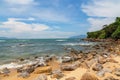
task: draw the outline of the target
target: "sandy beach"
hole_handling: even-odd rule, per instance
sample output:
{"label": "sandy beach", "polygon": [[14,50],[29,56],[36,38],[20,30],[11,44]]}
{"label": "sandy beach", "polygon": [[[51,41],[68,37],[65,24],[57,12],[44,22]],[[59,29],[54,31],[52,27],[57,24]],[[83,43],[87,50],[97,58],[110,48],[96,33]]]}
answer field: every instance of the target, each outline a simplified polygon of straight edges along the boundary
{"label": "sandy beach", "polygon": [[[72,53],[72,60],[64,57],[63,59],[62,57],[62,62],[61,62],[55,57],[56,56],[52,57],[46,61],[45,61],[47,65],[40,65],[36,67],[34,67],[38,64],[27,65],[21,68],[21,69],[21,71],[17,71],[20,70],[19,68],[13,69],[7,69],[11,71],[6,75],[3,71],[2,73],[2,68],[1,71],[0,76],[0,80],[120,80],[120,43],[118,42],[111,42],[107,43],[103,43],[95,45],[91,51],[87,52],[88,53],[82,52],[76,53],[75,51],[71,51],[70,56]],[[29,72],[27,73],[22,73],[24,72]],[[32,71],[30,70],[35,69]],[[35,68],[32,68],[33,67]]]}

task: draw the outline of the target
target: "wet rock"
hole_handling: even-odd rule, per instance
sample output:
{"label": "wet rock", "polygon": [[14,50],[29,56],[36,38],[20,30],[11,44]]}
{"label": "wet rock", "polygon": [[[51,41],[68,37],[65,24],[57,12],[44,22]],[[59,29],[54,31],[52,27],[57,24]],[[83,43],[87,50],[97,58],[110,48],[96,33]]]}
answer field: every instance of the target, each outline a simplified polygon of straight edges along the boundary
{"label": "wet rock", "polygon": [[31,75],[27,72],[25,71],[21,73],[18,75],[18,77],[27,78]]}
{"label": "wet rock", "polygon": [[7,68],[3,68],[1,71],[1,73],[5,76],[9,76],[10,70]]}
{"label": "wet rock", "polygon": [[50,73],[52,71],[52,67],[48,66],[46,67],[38,67],[34,72],[35,74],[46,73]]}
{"label": "wet rock", "polygon": [[29,66],[31,67],[27,67],[25,70],[26,72],[31,73],[35,70],[34,66]]}
{"label": "wet rock", "polygon": [[25,60],[24,58],[19,58],[19,62],[20,60],[21,62]]}
{"label": "wet rock", "polygon": [[62,63],[65,63],[73,61],[74,60],[70,57],[63,57],[62,59]]}
{"label": "wet rock", "polygon": [[120,80],[118,79],[117,79],[111,76],[106,77],[104,80]]}
{"label": "wet rock", "polygon": [[34,66],[27,66],[23,67],[17,68],[17,72],[19,73],[24,72],[32,73],[35,69]]}
{"label": "wet rock", "polygon": [[36,80],[48,80],[46,75],[45,74],[41,74],[40,76],[35,79]]}
{"label": "wet rock", "polygon": [[64,79],[66,80],[76,80],[76,78],[74,77],[70,77],[68,78]]}
{"label": "wet rock", "polygon": [[63,71],[58,70],[54,70],[53,72],[52,70],[52,78],[56,78],[59,79],[63,77],[65,75],[61,72]]}
{"label": "wet rock", "polygon": [[83,75],[80,80],[99,80],[96,76],[88,72],[84,74]]}
{"label": "wet rock", "polygon": [[101,64],[97,63],[98,64],[94,65],[92,69],[95,71],[99,71],[103,69],[103,66]]}
{"label": "wet rock", "polygon": [[21,73],[23,71],[23,67],[19,67],[18,69],[17,67],[17,73]]}

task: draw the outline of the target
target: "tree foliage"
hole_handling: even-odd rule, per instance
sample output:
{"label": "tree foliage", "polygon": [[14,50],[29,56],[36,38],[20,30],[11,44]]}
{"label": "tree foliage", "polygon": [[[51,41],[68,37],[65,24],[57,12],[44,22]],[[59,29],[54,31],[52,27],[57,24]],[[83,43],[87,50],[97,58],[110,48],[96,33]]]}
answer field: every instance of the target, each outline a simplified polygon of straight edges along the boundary
{"label": "tree foliage", "polygon": [[92,32],[88,32],[87,35],[88,38],[96,38],[103,39],[107,38],[120,39],[120,17],[117,17],[114,23],[112,23],[108,25],[104,25],[103,27],[104,28],[98,31]]}

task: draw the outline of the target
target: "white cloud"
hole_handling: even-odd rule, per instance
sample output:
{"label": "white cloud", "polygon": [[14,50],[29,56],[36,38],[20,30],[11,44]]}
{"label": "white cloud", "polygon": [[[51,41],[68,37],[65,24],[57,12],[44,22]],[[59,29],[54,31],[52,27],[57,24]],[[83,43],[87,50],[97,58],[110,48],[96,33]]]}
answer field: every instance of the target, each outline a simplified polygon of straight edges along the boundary
{"label": "white cloud", "polygon": [[89,31],[94,31],[99,30],[103,28],[103,25],[106,25],[112,23],[114,20],[114,18],[102,18],[104,19],[98,18],[88,18],[88,22],[90,23],[91,27],[90,26]]}
{"label": "white cloud", "polygon": [[34,0],[3,0],[9,4],[14,5],[18,4],[23,5],[33,4],[34,2]]}
{"label": "white cloud", "polygon": [[120,9],[119,11],[120,5],[120,0],[90,0],[92,1],[86,4],[82,4],[81,8],[83,9],[81,10],[89,16],[88,21],[91,25],[90,29],[89,30],[89,31],[93,31],[101,29],[103,25],[108,24],[114,21],[115,17],[116,17],[120,16]]}
{"label": "white cloud", "polygon": [[[2,23],[2,25],[0,25],[0,29],[1,28],[9,29],[10,32],[20,33],[25,32],[29,32],[33,31],[31,32],[38,31],[43,31],[49,29],[49,26],[42,24],[37,24],[31,23],[33,24],[29,24],[22,22],[16,20],[25,20],[27,19],[23,19],[17,18],[19,19],[15,18],[9,18],[8,21]],[[30,19],[28,18],[28,20],[32,20]]]}
{"label": "white cloud", "polygon": [[105,17],[115,17],[120,16],[120,9],[119,11],[120,5],[120,0],[92,0],[92,2],[90,2],[87,4],[83,4],[82,7],[83,12],[84,12],[89,16]]}
{"label": "white cloud", "polygon": [[32,19],[33,21],[33,18],[24,19],[22,18],[9,18],[8,21],[2,22],[0,24],[0,35],[8,37],[24,38],[63,38],[76,34],[73,32],[69,32],[59,31],[59,30],[58,28],[60,27],[55,27],[55,26],[52,27],[45,24],[33,23],[27,23],[20,21],[23,20],[30,20]]}

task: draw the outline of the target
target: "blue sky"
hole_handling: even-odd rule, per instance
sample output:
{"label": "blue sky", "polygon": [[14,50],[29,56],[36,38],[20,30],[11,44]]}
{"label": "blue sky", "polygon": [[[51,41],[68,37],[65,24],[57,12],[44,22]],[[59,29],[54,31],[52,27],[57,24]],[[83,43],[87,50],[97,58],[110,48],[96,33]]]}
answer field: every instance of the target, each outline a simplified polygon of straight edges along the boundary
{"label": "blue sky", "polygon": [[120,16],[120,10],[119,12],[120,4],[120,0],[0,0],[0,35],[3,36],[7,37],[26,38],[64,38],[69,37],[75,35],[86,34],[86,32],[91,31],[93,31],[101,29],[103,24],[108,24],[114,21],[115,17]]}

